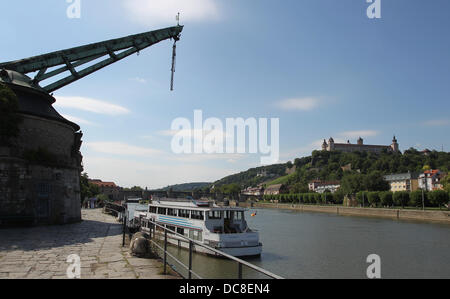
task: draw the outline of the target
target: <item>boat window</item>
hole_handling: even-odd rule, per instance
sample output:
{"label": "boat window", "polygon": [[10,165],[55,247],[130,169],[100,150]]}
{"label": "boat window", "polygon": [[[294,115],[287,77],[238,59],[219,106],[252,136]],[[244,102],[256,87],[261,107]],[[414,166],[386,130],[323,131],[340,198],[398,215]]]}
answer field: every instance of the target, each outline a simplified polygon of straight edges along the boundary
{"label": "boat window", "polygon": [[194,219],[200,220],[204,220],[204,212],[202,211],[191,211],[191,218]]}
{"label": "boat window", "polygon": [[172,216],[177,216],[177,211],[176,209],[168,208],[167,211],[167,215]]}
{"label": "boat window", "polygon": [[232,219],[233,217],[234,212],[232,211],[226,211],[225,214],[225,219]]}
{"label": "boat window", "polygon": [[149,209],[149,212],[152,213],[156,214],[157,210],[157,208],[156,207],[152,207],[152,205]]}
{"label": "boat window", "polygon": [[158,214],[162,215],[166,215],[166,211],[167,209],[166,208],[162,208],[158,207]]}
{"label": "boat window", "polygon": [[177,233],[183,235],[185,234],[183,233],[185,233],[183,228],[177,228]]}
{"label": "boat window", "polygon": [[173,226],[166,226],[167,229],[169,233],[173,231],[175,231],[176,228]]}
{"label": "boat window", "polygon": [[190,230],[189,234],[189,238],[194,240],[201,241],[203,240],[202,233],[202,231],[192,230]]}
{"label": "boat window", "polygon": [[235,215],[234,220],[237,220],[238,221],[243,219],[243,212],[236,212]]}
{"label": "boat window", "polygon": [[178,217],[186,218],[190,218],[190,215],[189,210],[179,210],[178,213]]}
{"label": "boat window", "polygon": [[208,219],[222,219],[222,212],[220,211],[209,211],[208,214]]}

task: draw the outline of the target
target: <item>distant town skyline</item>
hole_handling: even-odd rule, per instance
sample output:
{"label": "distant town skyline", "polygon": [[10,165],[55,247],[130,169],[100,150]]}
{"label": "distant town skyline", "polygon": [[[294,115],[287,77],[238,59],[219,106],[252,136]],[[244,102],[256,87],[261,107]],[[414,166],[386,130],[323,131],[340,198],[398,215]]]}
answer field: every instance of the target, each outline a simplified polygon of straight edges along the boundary
{"label": "distant town skyline", "polygon": [[8,12],[0,20],[3,44],[15,46],[2,48],[2,61],[9,61],[137,33],[176,25],[175,15],[181,12],[180,23],[185,26],[181,39],[177,44],[177,60],[174,92],[169,91],[172,43],[164,42],[55,92],[56,101],[55,108],[65,117],[80,125],[84,134],[82,150],[85,170],[91,177],[113,182],[124,187],[138,185],[152,189],[183,183],[207,181],[212,182],[226,176],[260,166],[260,155],[247,154],[177,155],[171,151],[171,122],[178,117],[192,118],[194,109],[203,109],[205,118],[280,118],[280,162],[286,162],[321,149],[324,138],[333,137],[339,144],[362,137],[367,144],[388,144],[394,134],[398,138],[401,151],[411,148],[449,151],[450,146],[449,129],[450,62],[448,55],[450,48],[450,38],[448,34],[450,1],[438,0],[432,2],[399,0],[383,1],[381,19],[368,19],[366,1],[286,0],[281,3],[267,0],[255,2],[232,0],[218,0],[172,1],[172,6],[163,1],[105,1],[82,1],[80,19],[69,19],[66,14],[67,1],[44,1],[34,2],[18,0],[9,3]]}

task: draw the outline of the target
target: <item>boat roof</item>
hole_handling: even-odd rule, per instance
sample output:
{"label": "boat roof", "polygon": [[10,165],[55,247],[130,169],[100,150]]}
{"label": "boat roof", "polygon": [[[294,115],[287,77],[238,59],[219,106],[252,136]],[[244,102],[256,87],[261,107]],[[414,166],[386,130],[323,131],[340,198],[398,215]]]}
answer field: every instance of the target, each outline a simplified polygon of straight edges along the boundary
{"label": "boat roof", "polygon": [[212,201],[199,200],[187,199],[179,199],[181,198],[173,199],[165,198],[163,199],[156,199],[151,201],[150,206],[169,208],[188,209],[192,210],[207,211],[246,211],[246,208],[236,207],[221,207],[217,205]]}

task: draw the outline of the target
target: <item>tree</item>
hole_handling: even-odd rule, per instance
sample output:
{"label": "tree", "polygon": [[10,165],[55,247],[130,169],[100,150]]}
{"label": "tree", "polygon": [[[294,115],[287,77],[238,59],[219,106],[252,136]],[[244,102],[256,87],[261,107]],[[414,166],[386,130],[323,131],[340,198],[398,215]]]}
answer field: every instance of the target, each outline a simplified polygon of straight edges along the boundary
{"label": "tree", "polygon": [[385,192],[380,192],[379,197],[380,195],[380,202],[382,206],[392,206],[393,202],[393,193],[389,191],[383,191]]}
{"label": "tree", "polygon": [[441,209],[442,205],[450,203],[449,202],[449,196],[447,192],[443,190],[437,190],[429,192],[430,202]]}
{"label": "tree", "polygon": [[379,171],[373,171],[367,175],[363,177],[363,185],[365,190],[370,191],[387,191],[391,188],[390,187],[388,182],[384,180],[384,178],[383,174]]}
{"label": "tree", "polygon": [[427,206],[427,192],[422,192],[422,190],[417,190],[410,193],[410,201],[409,205],[413,207],[420,207]]}
{"label": "tree", "polygon": [[447,176],[443,178],[441,182],[443,185],[445,191],[449,193],[450,193],[450,174],[447,175]]}
{"label": "tree", "polygon": [[344,199],[345,195],[343,191],[339,188],[334,194],[333,192],[333,200],[335,204],[343,204]]}
{"label": "tree", "polygon": [[368,192],[362,191],[356,193],[356,198],[359,205],[360,203],[360,206],[366,206],[367,204],[368,196]]}
{"label": "tree", "polygon": [[369,204],[373,207],[375,207],[380,203],[380,199],[379,192],[369,192],[368,195],[368,200]]}
{"label": "tree", "polygon": [[401,192],[395,192],[393,195],[393,201],[395,205],[400,206],[403,208],[407,205],[410,199],[409,196],[409,192],[403,191],[399,191]]}
{"label": "tree", "polygon": [[22,117],[17,114],[18,108],[18,100],[16,94],[9,88],[5,84],[0,83],[0,146],[6,146],[10,145],[10,139],[13,137],[17,137],[19,133],[19,126],[22,121]]}
{"label": "tree", "polygon": [[346,175],[341,182],[341,188],[345,195],[351,195],[355,194],[360,191],[363,190],[363,176],[360,174],[349,174],[351,175]]}
{"label": "tree", "polygon": [[87,173],[83,173],[80,177],[80,187],[81,203],[83,203],[86,198],[90,198],[100,194],[100,188],[96,185],[89,182],[89,177]]}
{"label": "tree", "polygon": [[322,195],[322,202],[325,204],[332,203],[334,202],[334,198],[332,193],[328,192],[324,192]]}

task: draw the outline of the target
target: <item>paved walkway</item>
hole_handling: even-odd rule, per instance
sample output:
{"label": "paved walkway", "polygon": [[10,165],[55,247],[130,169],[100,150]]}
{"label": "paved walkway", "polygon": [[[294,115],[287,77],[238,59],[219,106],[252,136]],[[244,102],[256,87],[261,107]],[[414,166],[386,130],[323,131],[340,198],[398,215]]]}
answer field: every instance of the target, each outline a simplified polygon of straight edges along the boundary
{"label": "paved walkway", "polygon": [[162,275],[163,266],[161,261],[153,259],[142,259],[130,256],[128,247],[122,248],[122,226],[111,216],[103,214],[100,210],[82,210],[83,222],[64,226],[49,226],[13,229],[0,229],[0,279],[24,278],[61,279],[67,278],[66,271],[70,265],[67,261],[67,257],[72,254],[77,254],[81,260],[81,279],[102,279],[109,278],[132,279],[169,279],[178,277]]}

